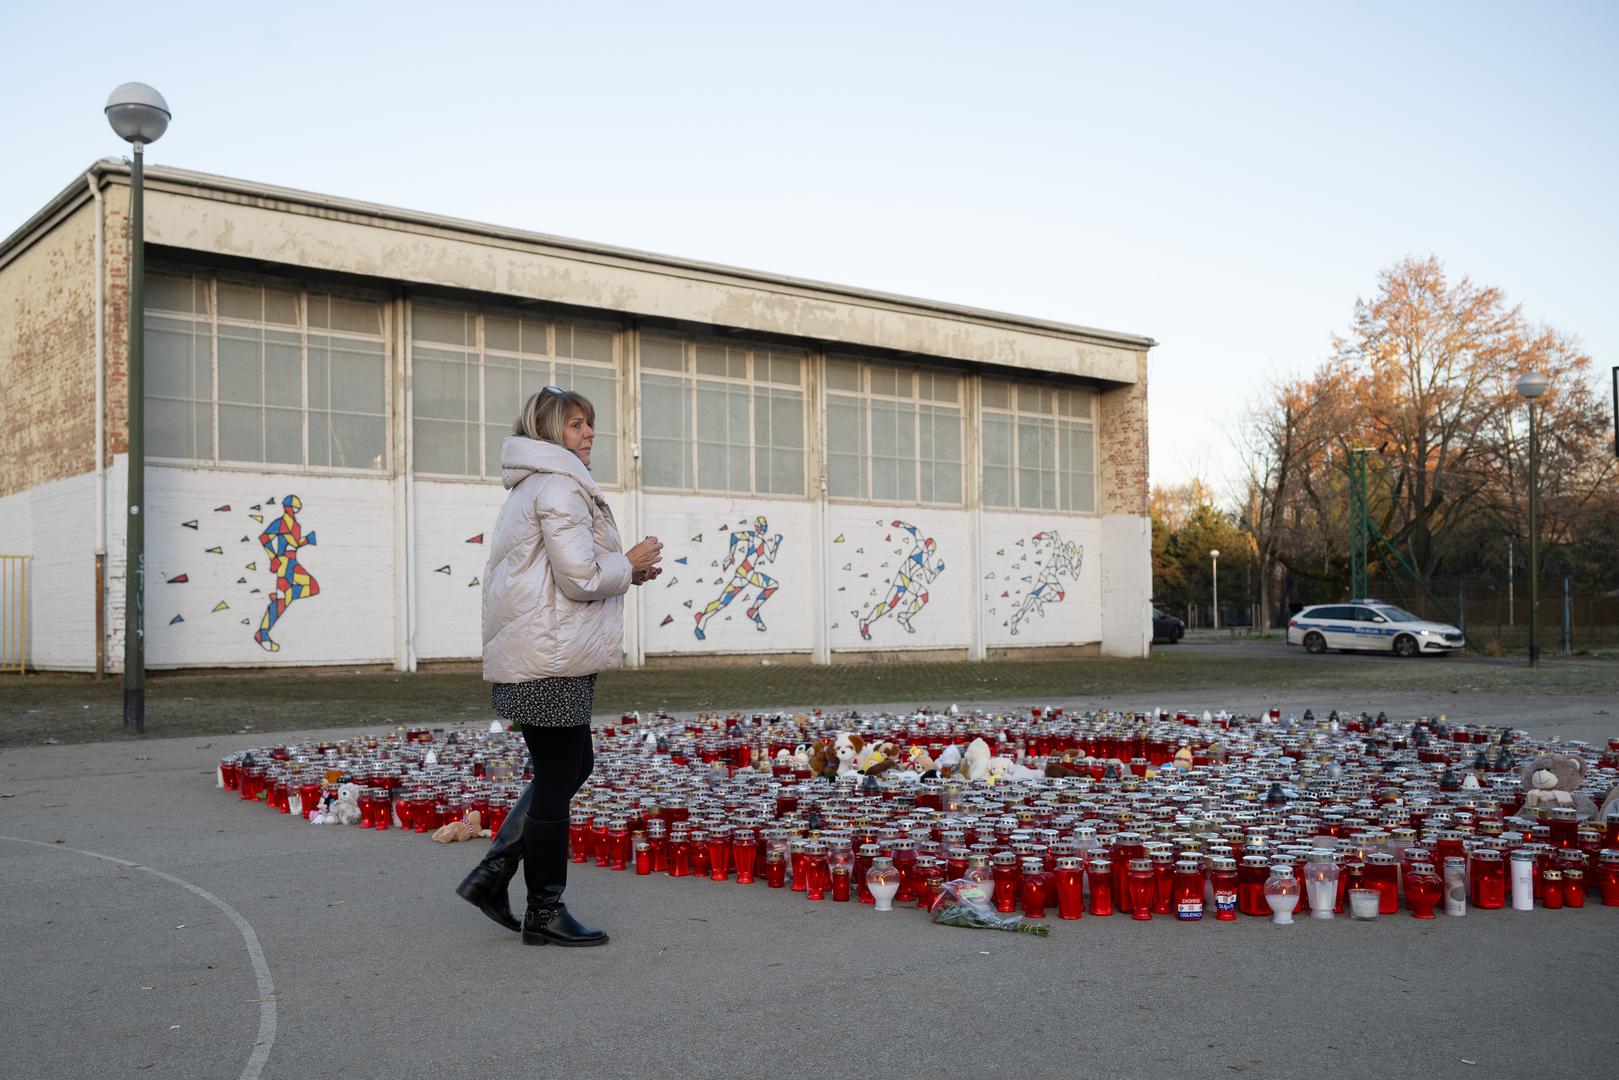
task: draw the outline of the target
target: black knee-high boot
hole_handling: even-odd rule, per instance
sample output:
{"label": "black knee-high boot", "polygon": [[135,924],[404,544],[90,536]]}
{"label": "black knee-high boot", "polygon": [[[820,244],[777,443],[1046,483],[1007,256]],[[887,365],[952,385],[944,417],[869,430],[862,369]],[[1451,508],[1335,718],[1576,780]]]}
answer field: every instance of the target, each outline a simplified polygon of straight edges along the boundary
{"label": "black knee-high boot", "polygon": [[531,782],[524,790],[515,805],[511,808],[485,856],[456,888],[455,892],[500,925],[514,932],[521,931],[521,925],[510,909],[508,893],[509,884],[515,875],[524,856],[524,836],[528,812],[533,800],[533,786]]}
{"label": "black knee-high boot", "polygon": [[528,903],[522,926],[522,938],[525,944],[536,945],[593,946],[607,943],[609,937],[603,932],[581,924],[569,914],[561,898],[566,888],[568,859],[568,822],[564,820],[546,821],[530,819],[523,833],[524,855],[523,869],[528,890]]}

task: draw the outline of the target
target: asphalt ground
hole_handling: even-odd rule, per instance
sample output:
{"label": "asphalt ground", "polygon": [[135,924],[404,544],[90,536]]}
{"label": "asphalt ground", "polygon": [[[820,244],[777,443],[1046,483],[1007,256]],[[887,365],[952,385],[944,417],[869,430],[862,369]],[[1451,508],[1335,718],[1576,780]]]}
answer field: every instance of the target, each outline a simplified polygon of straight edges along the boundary
{"label": "asphalt ground", "polygon": [[[213,768],[221,754],[266,743],[262,734],[23,748],[0,753],[0,1077],[304,1078],[309,1077],[818,1077],[1055,1076],[1349,1078],[1610,1077],[1619,1048],[1619,908],[1483,912],[1422,923],[1403,914],[1364,925],[1344,918],[1277,928],[1265,920],[1137,923],[1120,917],[1051,922],[1050,938],[933,926],[922,912],[809,901],[788,891],[575,867],[569,906],[614,937],[603,949],[526,948],[451,893],[484,844],[439,845],[410,832],[311,827],[215,789]],[[1053,703],[1070,705],[1386,710],[1398,718],[1437,713],[1587,740],[1619,733],[1607,698],[1380,692],[1370,683],[1328,692],[1185,691]]]}

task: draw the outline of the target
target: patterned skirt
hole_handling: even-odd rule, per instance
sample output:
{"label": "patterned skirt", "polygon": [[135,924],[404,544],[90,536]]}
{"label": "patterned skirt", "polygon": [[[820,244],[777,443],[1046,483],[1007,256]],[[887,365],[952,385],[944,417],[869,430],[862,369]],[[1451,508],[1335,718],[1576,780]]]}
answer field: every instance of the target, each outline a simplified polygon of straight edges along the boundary
{"label": "patterned skirt", "polygon": [[541,727],[567,727],[589,725],[592,717],[595,674],[580,676],[560,676],[519,683],[492,683],[492,706],[497,715],[510,722]]}

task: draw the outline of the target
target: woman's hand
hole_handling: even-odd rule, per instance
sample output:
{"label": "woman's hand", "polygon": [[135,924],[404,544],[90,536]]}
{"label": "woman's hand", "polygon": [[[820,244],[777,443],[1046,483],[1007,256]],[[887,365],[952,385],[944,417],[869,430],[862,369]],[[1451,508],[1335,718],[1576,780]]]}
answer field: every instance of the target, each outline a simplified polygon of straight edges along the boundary
{"label": "woman's hand", "polygon": [[644,574],[655,567],[661,560],[662,543],[655,536],[648,536],[631,548],[626,554],[635,576],[645,580]]}
{"label": "woman's hand", "polygon": [[661,567],[654,566],[649,569],[644,571],[636,570],[632,572],[632,584],[638,586],[652,580],[661,575],[662,571]]}

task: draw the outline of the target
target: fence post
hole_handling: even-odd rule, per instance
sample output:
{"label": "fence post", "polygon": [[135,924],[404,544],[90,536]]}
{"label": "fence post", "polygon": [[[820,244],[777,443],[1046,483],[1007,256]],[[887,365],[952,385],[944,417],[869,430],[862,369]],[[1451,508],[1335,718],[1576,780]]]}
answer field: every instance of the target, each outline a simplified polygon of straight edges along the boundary
{"label": "fence post", "polygon": [[1458,582],[1458,627],[1465,638],[1467,633],[1466,612],[1466,595],[1465,582]]}
{"label": "fence post", "polygon": [[1563,656],[1571,655],[1571,606],[1570,581],[1566,576],[1563,581],[1563,610],[1562,614],[1563,646]]}

